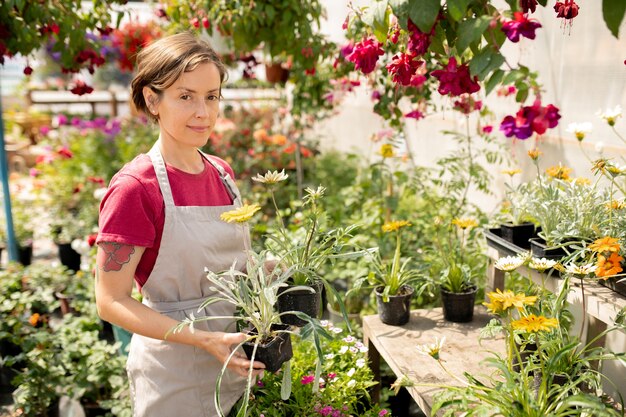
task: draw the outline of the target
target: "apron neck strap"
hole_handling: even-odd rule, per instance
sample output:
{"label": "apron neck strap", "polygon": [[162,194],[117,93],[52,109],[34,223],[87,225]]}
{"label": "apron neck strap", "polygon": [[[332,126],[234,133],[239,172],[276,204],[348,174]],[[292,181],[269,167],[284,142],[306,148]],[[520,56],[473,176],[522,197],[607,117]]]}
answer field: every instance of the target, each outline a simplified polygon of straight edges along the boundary
{"label": "apron neck strap", "polygon": [[148,154],[152,161],[155,170],[156,176],[164,199],[165,207],[175,207],[174,201],[171,189],[167,175],[166,166],[159,148],[159,141],[157,141],[150,150]]}

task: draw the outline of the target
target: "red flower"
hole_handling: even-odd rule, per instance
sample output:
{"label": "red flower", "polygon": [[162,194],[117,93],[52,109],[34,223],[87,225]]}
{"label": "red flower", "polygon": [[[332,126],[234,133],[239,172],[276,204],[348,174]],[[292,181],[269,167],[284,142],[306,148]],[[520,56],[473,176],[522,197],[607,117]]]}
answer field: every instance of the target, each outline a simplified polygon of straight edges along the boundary
{"label": "red flower", "polygon": [[464,93],[474,93],[480,90],[480,86],[477,82],[477,77],[475,76],[472,78],[467,64],[463,64],[457,68],[456,57],[451,57],[445,70],[436,70],[431,72],[431,75],[438,79],[440,83],[438,88],[438,92],[443,95],[459,96]]}
{"label": "red flower", "polygon": [[536,12],[537,0],[520,0],[520,6],[522,9],[524,13],[532,12]]}
{"label": "red flower", "polygon": [[414,56],[410,54],[401,53],[394,55],[391,63],[386,66],[387,70],[393,75],[393,81],[404,86],[411,85],[411,79],[423,62],[419,60],[414,60]]}
{"label": "red flower", "polygon": [[26,66],[23,71],[24,74],[28,76],[30,76],[33,72],[33,71],[32,67],[28,66]]}
{"label": "red flower", "polygon": [[519,109],[514,118],[510,115],[505,117],[501,123],[500,130],[504,132],[505,136],[509,137],[514,136],[519,139],[528,139],[534,132],[540,135],[546,132],[547,129],[556,127],[560,118],[559,109],[550,104],[544,107],[541,104],[540,100],[536,100],[532,106],[525,106]]}
{"label": "red flower", "polygon": [[459,111],[465,114],[469,114],[475,110],[480,110],[482,107],[482,101],[479,100],[475,100],[472,96],[467,94],[461,95],[459,100],[454,101],[454,109]]}
{"label": "red flower", "polygon": [[407,46],[407,50],[417,56],[421,56],[427,52],[430,45],[430,39],[434,32],[435,25],[434,25],[429,34],[423,33],[409,18],[408,23],[408,29],[410,33],[410,37]]}
{"label": "red flower", "polygon": [[530,39],[535,39],[535,30],[543,26],[535,19],[529,19],[521,12],[514,12],[514,20],[510,20],[503,23],[501,30],[505,33],[508,39],[515,43],[519,41],[520,35]]}
{"label": "red flower", "polygon": [[81,96],[79,95],[89,94],[93,92],[93,88],[82,81],[78,80],[80,81],[77,81],[75,87],[73,87],[70,91],[74,94]]}
{"label": "red flower", "polygon": [[564,0],[563,2],[557,1],[554,7],[555,12],[557,12],[557,18],[562,18],[567,20],[571,20],[577,16],[579,12],[579,7],[574,0]]}
{"label": "red flower", "polygon": [[97,237],[97,233],[95,233],[87,236],[87,242],[90,247],[92,247],[95,245]]}
{"label": "red flower", "polygon": [[365,74],[371,73],[374,69],[379,56],[384,54],[384,52],[381,48],[381,44],[372,38],[368,38],[356,44],[353,50],[346,58],[349,61],[355,63],[355,69],[360,69]]}
{"label": "red flower", "polygon": [[73,157],[73,154],[70,149],[66,146],[61,146],[56,149],[56,153],[61,156],[67,159],[69,159]]}
{"label": "red flower", "polygon": [[418,120],[424,118],[424,117],[423,113],[418,110],[414,110],[410,112],[405,114],[404,115],[405,118],[412,118],[416,120]]}

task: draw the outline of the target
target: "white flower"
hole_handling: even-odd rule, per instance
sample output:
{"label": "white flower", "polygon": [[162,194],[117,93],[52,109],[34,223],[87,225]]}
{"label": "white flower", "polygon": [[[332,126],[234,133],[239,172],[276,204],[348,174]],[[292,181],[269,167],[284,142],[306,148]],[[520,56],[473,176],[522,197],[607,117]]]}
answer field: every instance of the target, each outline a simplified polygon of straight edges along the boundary
{"label": "white flower", "polygon": [[102,187],[94,190],[93,195],[96,200],[101,201],[105,195],[107,191],[107,188],[103,187]]}
{"label": "white flower", "polygon": [[591,273],[595,271],[597,267],[597,266],[591,263],[583,265],[577,265],[573,263],[569,263],[571,264],[566,265],[566,271],[571,274],[578,275],[586,275]]}
{"label": "white flower", "polygon": [[321,326],[325,328],[332,328],[332,324],[327,320],[321,320],[320,323]]}
{"label": "white flower", "polygon": [[91,249],[91,248],[86,240],[80,239],[74,239],[71,243],[71,248],[75,251],[82,255],[88,255]]}
{"label": "white flower", "polygon": [[529,263],[529,267],[532,269],[538,270],[538,271],[542,272],[553,267],[557,264],[557,261],[549,259],[543,258],[536,258],[532,257]]}
{"label": "white flower", "polygon": [[440,340],[437,339],[439,338],[435,338],[435,343],[429,344],[420,345],[416,347],[419,353],[429,356],[439,361],[439,354],[442,347],[445,341],[445,336]]}
{"label": "white flower", "polygon": [[365,359],[361,358],[359,358],[358,360],[357,358],[356,365],[359,369],[360,368],[364,367],[366,363]]}
{"label": "white flower", "polygon": [[605,119],[610,126],[614,126],[615,123],[618,118],[622,116],[622,111],[621,106],[617,105],[614,109],[608,109],[604,112],[600,114],[601,118]]}
{"label": "white flower", "polygon": [[584,122],[580,123],[570,123],[567,128],[567,132],[574,133],[576,137],[579,141],[583,140],[586,134],[591,133],[593,127],[590,122]]}
{"label": "white flower", "polygon": [[344,354],[348,351],[349,347],[345,345],[343,345],[339,350],[339,354]]}
{"label": "white flower", "polygon": [[368,352],[368,348],[366,346],[362,346],[358,348],[361,353],[365,353]]}
{"label": "white flower", "polygon": [[341,340],[345,341],[344,342],[348,343],[352,343],[356,341],[356,340],[353,336],[349,335]]}
{"label": "white flower", "polygon": [[264,175],[257,174],[252,180],[260,183],[267,184],[275,184],[282,181],[286,180],[288,177],[283,168],[282,172],[274,171],[269,171]]}
{"label": "white flower", "polygon": [[351,377],[355,374],[356,370],[355,368],[351,368],[347,373],[346,375],[349,377]]}
{"label": "white flower", "polygon": [[359,349],[354,346],[352,346],[349,348],[350,352],[355,354],[359,352]]}
{"label": "white flower", "polygon": [[338,334],[342,332],[344,330],[341,328],[337,327],[333,327],[331,330],[333,333]]}
{"label": "white flower", "polygon": [[600,141],[595,144],[595,151],[601,154],[603,152],[604,148],[604,142]]}
{"label": "white flower", "polygon": [[498,259],[494,264],[497,269],[508,272],[513,271],[524,263],[524,258],[517,256],[509,256],[503,257]]}
{"label": "white flower", "polygon": [[347,383],[347,387],[349,387],[350,388],[355,386],[356,385],[356,381],[352,379]]}
{"label": "white flower", "polygon": [[331,353],[330,353],[326,355],[325,354],[325,359],[329,360],[333,359],[335,355]]}

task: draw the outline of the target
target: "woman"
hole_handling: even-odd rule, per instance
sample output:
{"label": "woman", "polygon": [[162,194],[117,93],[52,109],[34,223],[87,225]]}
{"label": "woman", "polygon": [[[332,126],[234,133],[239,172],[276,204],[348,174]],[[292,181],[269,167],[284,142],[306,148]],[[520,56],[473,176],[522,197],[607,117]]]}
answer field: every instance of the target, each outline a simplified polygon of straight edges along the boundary
{"label": "woman", "polygon": [[[232,178],[232,170],[222,159],[202,154],[198,149],[206,144],[218,117],[221,87],[226,74],[224,65],[209,45],[187,32],[158,40],[140,52],[136,74],[132,82],[132,103],[159,124],[160,134],[150,153],[139,155],[114,175],[100,209],[100,232],[97,239],[96,301],[100,318],[134,332],[127,365],[131,386],[134,415],[144,417],[200,416],[213,417],[218,415],[214,402],[216,378],[233,347],[247,338],[243,333],[229,333],[233,320],[221,319],[205,321],[192,332],[188,327],[179,333],[165,335],[186,316],[231,316],[234,312],[229,304],[217,303],[198,313],[198,307],[205,298],[213,294],[204,273],[205,267],[217,272],[228,269],[236,259],[240,267],[245,266],[245,249],[249,242],[241,227],[220,221],[220,214],[241,205],[241,198]],[[237,354],[228,364],[228,370],[221,384],[220,405],[226,414],[244,392],[244,383],[250,364],[244,355]],[[143,296],[143,304],[130,297],[134,279]],[[255,361],[255,374],[262,372],[263,364]]]}

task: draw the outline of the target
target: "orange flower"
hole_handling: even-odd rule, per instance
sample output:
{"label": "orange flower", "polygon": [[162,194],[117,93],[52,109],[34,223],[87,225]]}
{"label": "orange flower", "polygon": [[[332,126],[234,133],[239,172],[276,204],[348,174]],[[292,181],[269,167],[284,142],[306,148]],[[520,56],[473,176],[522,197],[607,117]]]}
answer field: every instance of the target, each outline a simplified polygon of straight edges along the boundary
{"label": "orange flower", "polygon": [[620,262],[623,261],[623,257],[622,257],[616,253],[611,253],[608,259],[602,255],[598,255],[597,268],[595,272],[596,276],[603,279],[607,279],[611,276],[615,275],[623,271]]}
{"label": "orange flower", "polygon": [[542,154],[543,153],[536,148],[535,148],[528,151],[528,155],[531,159],[535,161],[539,159],[539,158]]}
{"label": "orange flower", "polygon": [[268,134],[266,130],[264,129],[258,129],[260,130],[256,130],[253,134],[253,138],[259,143],[261,143],[268,139]]}
{"label": "orange flower", "polygon": [[557,166],[553,166],[549,168],[546,170],[546,174],[554,178],[564,180],[569,180],[570,178],[569,174],[571,173],[572,169],[567,167],[565,167],[560,164]]}
{"label": "orange flower", "polygon": [[32,326],[36,326],[38,323],[40,318],[40,314],[39,313],[35,313],[29,318],[29,322]]}
{"label": "orange flower", "polygon": [[279,134],[276,134],[271,137],[273,145],[275,145],[282,146],[286,144],[287,140],[287,137],[283,135]]}
{"label": "orange flower", "polygon": [[593,243],[589,245],[589,249],[590,249],[599,253],[610,252],[618,252],[620,249],[620,245],[617,238],[613,238],[608,236],[603,238],[595,240]]}

